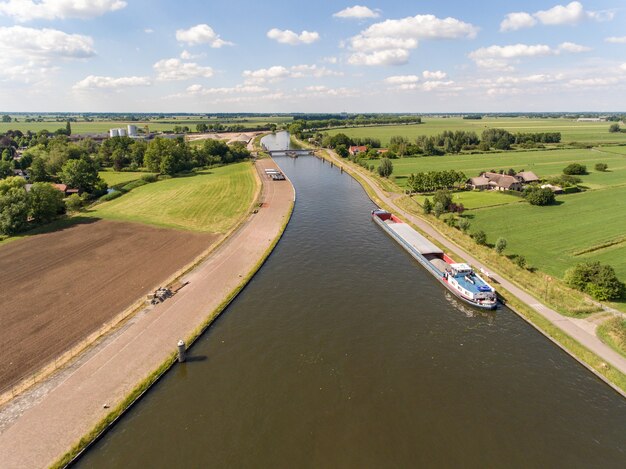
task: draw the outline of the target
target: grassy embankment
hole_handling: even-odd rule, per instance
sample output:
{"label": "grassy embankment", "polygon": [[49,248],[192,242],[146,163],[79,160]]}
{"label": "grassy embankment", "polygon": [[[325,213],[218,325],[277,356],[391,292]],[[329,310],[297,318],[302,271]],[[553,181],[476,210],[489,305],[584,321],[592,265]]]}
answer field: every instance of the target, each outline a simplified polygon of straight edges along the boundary
{"label": "grassy embankment", "polygon": [[467,120],[460,118],[435,118],[425,117],[422,124],[378,126],[351,128],[341,128],[328,131],[329,134],[343,133],[351,137],[368,137],[380,139],[383,146],[388,145],[390,137],[400,135],[413,140],[418,136],[439,134],[445,130],[457,130],[474,131],[479,135],[487,128],[501,128],[513,133],[520,132],[562,132],[562,143],[626,143],[626,133],[608,133],[610,122],[578,122],[571,120],[558,118],[548,119],[512,118],[492,118],[477,120]]}
{"label": "grassy embankment", "polygon": [[139,222],[163,227],[217,233],[225,233],[245,215],[251,206],[256,188],[253,166],[248,162],[243,162],[203,171],[186,176],[167,179],[139,187],[117,199],[97,205],[84,215],[101,218],[133,222]]}

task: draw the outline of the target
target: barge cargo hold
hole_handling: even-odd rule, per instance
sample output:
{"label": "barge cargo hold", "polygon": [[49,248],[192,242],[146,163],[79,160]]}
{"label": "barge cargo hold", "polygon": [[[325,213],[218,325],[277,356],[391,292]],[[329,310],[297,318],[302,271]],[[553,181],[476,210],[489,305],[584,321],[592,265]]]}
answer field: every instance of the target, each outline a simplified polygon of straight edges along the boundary
{"label": "barge cargo hold", "polygon": [[384,210],[379,209],[371,211],[372,219],[389,234],[452,293],[461,300],[475,307],[492,310],[497,307],[497,296],[494,288],[475,272],[468,264],[455,262],[440,249],[405,223],[392,214]]}

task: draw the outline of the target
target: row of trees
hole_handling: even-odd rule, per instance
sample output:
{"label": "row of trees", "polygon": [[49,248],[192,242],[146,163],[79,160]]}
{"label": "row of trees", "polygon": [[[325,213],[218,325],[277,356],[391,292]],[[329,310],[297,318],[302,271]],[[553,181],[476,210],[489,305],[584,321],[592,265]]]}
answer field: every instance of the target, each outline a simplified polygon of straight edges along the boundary
{"label": "row of trees", "polygon": [[448,170],[446,171],[436,171],[413,173],[408,177],[407,184],[411,192],[430,192],[443,189],[451,189],[458,185],[466,183],[467,177],[463,172],[452,170]]}
{"label": "row of trees", "polygon": [[65,212],[64,195],[51,184],[42,182],[34,183],[28,193],[25,188],[25,179],[18,177],[11,177],[0,181],[0,235],[12,235],[30,228],[34,225],[48,223]]}

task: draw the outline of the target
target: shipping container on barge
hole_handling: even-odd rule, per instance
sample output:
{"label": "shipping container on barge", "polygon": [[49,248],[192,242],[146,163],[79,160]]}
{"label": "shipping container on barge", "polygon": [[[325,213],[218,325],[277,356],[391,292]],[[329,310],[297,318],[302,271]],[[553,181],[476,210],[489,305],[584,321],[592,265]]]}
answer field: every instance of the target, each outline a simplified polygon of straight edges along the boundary
{"label": "shipping container on barge", "polygon": [[462,263],[456,263],[440,249],[417,232],[411,227],[386,210],[372,210],[372,218],[435,277],[450,291],[461,300],[475,307],[491,310],[497,308],[497,296],[494,288],[472,270],[468,264]]}

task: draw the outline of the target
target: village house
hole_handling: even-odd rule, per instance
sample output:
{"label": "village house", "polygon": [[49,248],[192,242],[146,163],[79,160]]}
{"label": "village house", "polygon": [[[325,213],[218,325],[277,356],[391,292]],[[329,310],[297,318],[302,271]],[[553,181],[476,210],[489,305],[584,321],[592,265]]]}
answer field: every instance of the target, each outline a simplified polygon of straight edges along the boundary
{"label": "village house", "polygon": [[527,184],[539,182],[539,178],[538,177],[534,172],[530,171],[524,171],[517,173],[515,176],[518,180],[524,184]]}
{"label": "village house", "polygon": [[367,148],[366,146],[350,146],[348,152],[349,150],[349,154],[353,156],[357,155],[359,153],[366,153],[368,149]]}
{"label": "village house", "polygon": [[483,176],[477,176],[479,177],[474,177],[469,179],[467,184],[472,188],[470,189],[478,190],[482,190],[489,189],[490,187],[489,183],[489,179]]}
{"label": "village house", "polygon": [[485,172],[481,176],[467,180],[467,185],[473,189],[488,189],[504,191],[508,190],[521,191],[523,187],[522,183],[517,177],[508,175],[490,172]]}

